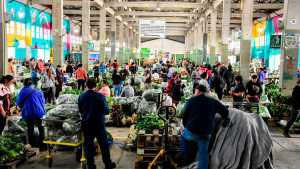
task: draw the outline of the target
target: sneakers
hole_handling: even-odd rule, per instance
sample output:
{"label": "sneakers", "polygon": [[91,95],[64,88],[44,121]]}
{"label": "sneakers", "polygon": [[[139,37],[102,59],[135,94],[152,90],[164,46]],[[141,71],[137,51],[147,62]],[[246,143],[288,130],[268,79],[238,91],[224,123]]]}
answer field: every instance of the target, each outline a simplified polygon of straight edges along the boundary
{"label": "sneakers", "polygon": [[291,137],[288,132],[283,132],[283,136],[288,137],[286,138],[291,138]]}

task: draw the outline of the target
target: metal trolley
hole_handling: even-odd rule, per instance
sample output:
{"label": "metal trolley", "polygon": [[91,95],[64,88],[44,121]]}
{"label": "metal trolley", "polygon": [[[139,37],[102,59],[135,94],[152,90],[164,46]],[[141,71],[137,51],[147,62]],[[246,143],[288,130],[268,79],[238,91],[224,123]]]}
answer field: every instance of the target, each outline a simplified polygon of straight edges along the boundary
{"label": "metal trolley", "polygon": [[[48,167],[51,168],[52,166],[54,156],[56,149],[57,146],[72,148],[76,149],[76,155],[75,153],[76,161],[81,163],[81,168],[84,169],[86,168],[86,162],[84,150],[84,138],[81,129],[76,130],[76,134],[71,136],[62,134],[61,133],[57,134],[57,131],[51,129],[51,125],[62,125],[63,121],[44,119],[45,125],[45,138],[43,142],[43,143],[47,145],[47,152],[48,152],[46,157],[48,160]],[[64,141],[68,139],[73,137],[77,137],[76,141]]]}

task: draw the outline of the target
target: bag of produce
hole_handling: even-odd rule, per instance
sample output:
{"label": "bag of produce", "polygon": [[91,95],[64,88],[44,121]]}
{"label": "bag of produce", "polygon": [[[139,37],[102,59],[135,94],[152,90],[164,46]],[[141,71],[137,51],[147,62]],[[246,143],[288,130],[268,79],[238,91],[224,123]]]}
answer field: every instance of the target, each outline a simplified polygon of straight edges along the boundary
{"label": "bag of produce", "polygon": [[151,101],[147,101],[144,99],[143,99],[140,104],[137,112],[139,114],[147,114],[153,112],[157,112],[157,107],[156,102]]}
{"label": "bag of produce", "polygon": [[179,102],[178,106],[177,104],[176,112],[176,116],[179,118],[183,118],[183,112],[182,111],[185,105],[185,102]]}
{"label": "bag of produce", "polygon": [[148,89],[150,90],[146,90],[143,94],[142,97],[147,101],[159,102],[158,101],[158,99],[160,95],[162,92],[160,89]]}
{"label": "bag of produce", "polygon": [[59,96],[57,99],[57,103],[58,105],[65,104],[77,104],[78,102],[78,97],[80,96],[73,94],[66,94]]}

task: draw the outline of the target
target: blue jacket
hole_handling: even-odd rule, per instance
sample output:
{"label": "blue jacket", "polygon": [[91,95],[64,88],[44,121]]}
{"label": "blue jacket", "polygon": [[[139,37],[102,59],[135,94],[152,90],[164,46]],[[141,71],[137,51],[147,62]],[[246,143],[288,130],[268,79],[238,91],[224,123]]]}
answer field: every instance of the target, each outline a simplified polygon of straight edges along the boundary
{"label": "blue jacket", "polygon": [[96,128],[101,129],[105,127],[105,117],[109,112],[109,108],[105,98],[103,95],[92,90],[89,90],[82,94],[81,94],[78,100],[78,104],[79,110],[82,115],[82,127],[88,129],[92,128]]}
{"label": "blue jacket", "polygon": [[[23,104],[22,110],[22,118],[26,120],[33,119],[42,118],[45,114],[45,108],[44,110],[45,100],[42,92],[37,90],[30,86],[31,87],[23,87],[19,94],[17,98],[16,104],[20,107],[20,104]],[[31,96],[27,97],[32,92]],[[24,100],[24,99],[26,99],[25,103]]]}

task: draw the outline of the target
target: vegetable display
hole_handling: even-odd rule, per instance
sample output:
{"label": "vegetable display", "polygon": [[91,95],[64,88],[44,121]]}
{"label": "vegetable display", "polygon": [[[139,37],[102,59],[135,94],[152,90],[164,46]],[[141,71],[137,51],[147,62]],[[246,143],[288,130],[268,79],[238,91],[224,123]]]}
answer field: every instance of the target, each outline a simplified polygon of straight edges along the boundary
{"label": "vegetable display", "polygon": [[273,83],[266,85],[265,92],[271,102],[267,107],[270,112],[272,116],[281,116],[284,114],[282,113],[286,113],[290,112],[289,100],[289,96],[285,96],[283,95],[281,90],[277,84]]}
{"label": "vegetable display", "polygon": [[19,139],[17,139],[12,135],[7,135],[5,136],[0,136],[0,163],[4,164],[5,163],[13,161],[20,158],[24,155],[25,151],[25,148],[23,144],[15,141]]}
{"label": "vegetable display", "polygon": [[139,130],[144,130],[147,132],[145,133],[150,133],[155,129],[160,129],[164,126],[164,122],[159,117],[156,113],[148,113],[150,114],[142,115],[138,116],[137,121],[135,128]]}

